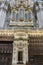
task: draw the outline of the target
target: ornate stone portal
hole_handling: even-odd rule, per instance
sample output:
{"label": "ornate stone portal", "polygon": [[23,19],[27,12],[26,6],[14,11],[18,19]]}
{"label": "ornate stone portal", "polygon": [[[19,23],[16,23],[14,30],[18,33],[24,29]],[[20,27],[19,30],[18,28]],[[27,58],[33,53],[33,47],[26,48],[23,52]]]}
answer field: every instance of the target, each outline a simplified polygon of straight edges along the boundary
{"label": "ornate stone portal", "polygon": [[14,34],[15,38],[14,37],[13,49],[13,57],[12,64],[19,63],[26,63],[28,60],[28,42],[27,38],[28,38],[27,34],[23,32],[16,32],[18,33]]}

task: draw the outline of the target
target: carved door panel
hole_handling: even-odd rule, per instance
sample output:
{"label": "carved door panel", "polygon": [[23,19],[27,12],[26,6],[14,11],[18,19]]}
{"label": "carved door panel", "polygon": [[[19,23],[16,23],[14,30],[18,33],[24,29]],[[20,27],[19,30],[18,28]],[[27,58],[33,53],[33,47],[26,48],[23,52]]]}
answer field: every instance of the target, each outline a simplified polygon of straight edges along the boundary
{"label": "carved door panel", "polygon": [[7,57],[5,57],[5,54],[1,54],[0,52],[0,64],[3,65],[7,65]]}
{"label": "carved door panel", "polygon": [[12,63],[12,57],[13,47],[12,42],[3,42],[5,43],[0,43],[0,65],[11,65]]}
{"label": "carved door panel", "polygon": [[35,56],[35,63],[37,63],[39,65],[43,65],[43,56],[39,55],[40,56]]}
{"label": "carved door panel", "polygon": [[12,55],[10,54],[6,54],[2,53],[4,54],[0,54],[0,65],[11,65],[12,59]]}

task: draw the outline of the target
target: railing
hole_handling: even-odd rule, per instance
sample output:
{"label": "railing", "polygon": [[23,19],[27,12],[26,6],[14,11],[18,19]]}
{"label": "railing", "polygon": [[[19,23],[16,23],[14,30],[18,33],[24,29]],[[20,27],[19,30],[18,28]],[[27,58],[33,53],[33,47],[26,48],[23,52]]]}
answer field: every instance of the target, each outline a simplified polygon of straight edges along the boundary
{"label": "railing", "polygon": [[9,25],[15,25],[18,26],[16,25],[21,26],[27,25],[25,26],[32,25],[33,25],[33,21],[31,22],[13,22],[11,20]]}

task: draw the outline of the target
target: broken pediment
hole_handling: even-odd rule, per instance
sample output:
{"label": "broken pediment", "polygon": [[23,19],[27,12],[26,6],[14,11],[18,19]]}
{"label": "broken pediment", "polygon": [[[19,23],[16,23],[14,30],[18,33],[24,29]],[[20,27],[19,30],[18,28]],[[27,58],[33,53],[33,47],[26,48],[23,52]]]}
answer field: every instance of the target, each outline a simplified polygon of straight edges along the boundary
{"label": "broken pediment", "polygon": [[24,32],[16,32],[18,33],[14,33],[16,34],[14,35],[16,39],[20,39],[18,38],[23,39],[27,39],[28,37],[28,35]]}

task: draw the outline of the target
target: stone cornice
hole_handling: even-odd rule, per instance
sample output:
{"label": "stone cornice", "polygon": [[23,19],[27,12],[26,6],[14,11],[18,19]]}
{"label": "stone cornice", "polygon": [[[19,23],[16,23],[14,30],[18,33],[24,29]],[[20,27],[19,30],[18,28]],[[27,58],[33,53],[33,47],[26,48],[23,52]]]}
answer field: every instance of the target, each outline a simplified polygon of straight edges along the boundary
{"label": "stone cornice", "polygon": [[7,33],[12,34],[14,34],[16,32],[26,32],[28,34],[34,33],[37,34],[43,34],[43,30],[37,30],[39,29],[35,30],[34,29],[32,30],[26,30],[28,31],[24,30],[0,30],[0,34],[9,34]]}
{"label": "stone cornice", "polygon": [[[6,32],[13,33],[17,31],[18,33],[19,31],[24,32],[27,30],[16,30],[16,31],[14,30],[0,30],[0,34],[2,31],[2,33]],[[35,30],[34,29],[32,30],[28,30],[29,33],[39,33],[37,32],[42,33],[43,31],[43,30],[37,30],[39,29]]]}
{"label": "stone cornice", "polygon": [[[0,41],[14,41],[15,40],[15,41],[18,40],[19,41],[19,40],[25,40],[28,41],[29,40],[29,37],[41,37],[42,36],[43,37],[43,30],[0,30]],[[21,33],[21,35],[19,35]],[[17,34],[18,34],[18,35]],[[23,34],[23,35],[22,35]],[[28,37],[27,36],[28,36]],[[17,38],[16,37],[17,37]]]}
{"label": "stone cornice", "polygon": [[13,35],[17,32],[24,32],[29,35],[43,35],[43,30],[0,30],[0,35],[9,35],[7,36]]}
{"label": "stone cornice", "polygon": [[9,35],[11,36],[5,35],[0,35],[0,41],[14,41],[14,36],[13,36]]}

